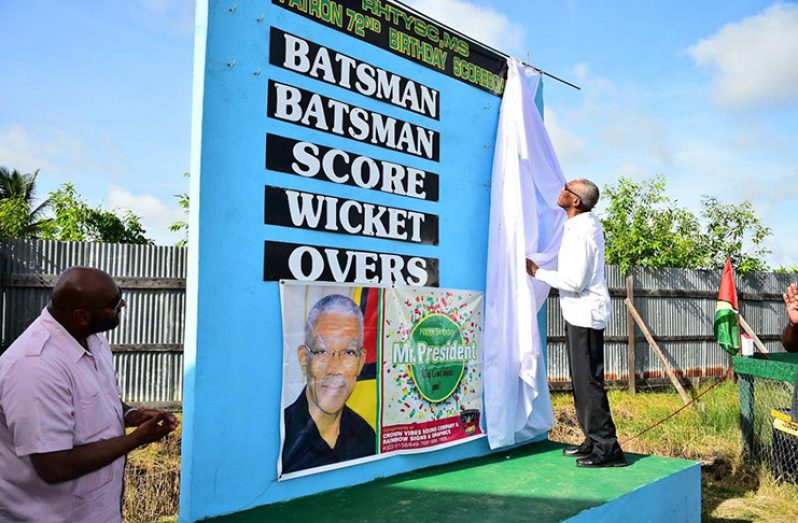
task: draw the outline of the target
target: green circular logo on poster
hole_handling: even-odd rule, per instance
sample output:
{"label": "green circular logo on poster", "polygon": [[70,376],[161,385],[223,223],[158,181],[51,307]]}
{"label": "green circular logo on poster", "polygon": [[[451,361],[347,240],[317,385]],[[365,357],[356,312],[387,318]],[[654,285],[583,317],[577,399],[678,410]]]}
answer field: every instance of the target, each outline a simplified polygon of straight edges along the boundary
{"label": "green circular logo on poster", "polygon": [[434,403],[443,401],[454,393],[465,371],[464,342],[460,326],[448,317],[441,314],[432,314],[421,319],[414,327],[410,337],[413,345],[413,351],[417,355],[416,362],[410,365],[412,379],[423,398]]}

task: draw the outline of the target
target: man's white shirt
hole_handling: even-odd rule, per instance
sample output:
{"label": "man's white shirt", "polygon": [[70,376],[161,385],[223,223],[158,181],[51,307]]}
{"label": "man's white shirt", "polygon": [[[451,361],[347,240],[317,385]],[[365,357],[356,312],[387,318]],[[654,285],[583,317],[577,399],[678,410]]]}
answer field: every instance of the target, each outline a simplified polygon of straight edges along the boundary
{"label": "man's white shirt", "polygon": [[535,278],[560,290],[560,301],[563,317],[569,324],[584,328],[603,329],[607,326],[611,312],[611,305],[605,278],[604,240],[603,229],[599,220],[592,212],[583,212],[565,221],[563,235],[558,257],[558,270],[537,269]]}

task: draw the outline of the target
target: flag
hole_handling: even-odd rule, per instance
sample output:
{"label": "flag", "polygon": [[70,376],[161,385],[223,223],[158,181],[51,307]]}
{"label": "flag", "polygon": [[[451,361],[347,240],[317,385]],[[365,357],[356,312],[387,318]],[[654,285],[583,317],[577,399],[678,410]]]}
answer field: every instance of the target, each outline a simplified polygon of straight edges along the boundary
{"label": "flag", "polygon": [[721,279],[719,292],[714,321],[714,333],[718,343],[725,351],[733,355],[737,354],[740,346],[737,315],[738,311],[737,295],[734,282],[734,274],[731,265],[730,259],[727,259],[722,275]]}

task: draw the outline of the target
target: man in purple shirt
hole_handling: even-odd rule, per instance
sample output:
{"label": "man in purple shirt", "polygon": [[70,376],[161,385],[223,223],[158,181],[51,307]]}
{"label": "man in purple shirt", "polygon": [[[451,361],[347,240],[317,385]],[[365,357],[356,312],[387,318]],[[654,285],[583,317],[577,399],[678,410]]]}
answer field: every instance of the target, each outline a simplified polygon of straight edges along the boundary
{"label": "man in purple shirt", "polygon": [[[132,450],[165,437],[179,424],[174,415],[161,411],[131,408],[122,403],[107,339],[100,333],[116,327],[125,302],[117,285],[109,275],[101,270],[77,267],[66,270],[56,282],[50,303],[30,326],[0,357],[0,522],[121,522],[121,500],[125,455]],[[125,435],[125,425],[138,427]]]}

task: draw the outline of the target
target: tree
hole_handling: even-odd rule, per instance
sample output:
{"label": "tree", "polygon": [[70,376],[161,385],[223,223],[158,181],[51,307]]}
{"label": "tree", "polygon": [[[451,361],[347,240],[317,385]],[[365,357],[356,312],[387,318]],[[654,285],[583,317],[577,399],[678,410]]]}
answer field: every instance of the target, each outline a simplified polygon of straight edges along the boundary
{"label": "tree", "polygon": [[0,199],[15,198],[21,198],[29,201],[33,200],[35,180],[38,175],[38,169],[32,173],[23,174],[14,169],[10,171],[5,167],[0,166]]}
{"label": "tree", "polygon": [[731,256],[735,270],[741,273],[756,271],[768,271],[768,265],[763,259],[772,252],[764,246],[764,242],[771,234],[770,229],[762,225],[749,200],[737,205],[720,203],[715,196],[703,196],[701,201],[702,207],[701,214],[706,223],[706,229],[703,235],[703,244],[705,248],[705,268],[722,269],[727,257]]}
{"label": "tree", "polygon": [[604,190],[609,205],[602,219],[606,237],[606,259],[609,264],[619,265],[624,273],[633,267],[664,268],[669,267],[695,269],[721,269],[727,257],[731,256],[735,269],[741,273],[768,269],[763,259],[770,251],[763,245],[771,231],[762,225],[749,201],[738,204],[722,204],[716,197],[702,196],[700,218],[665,194],[666,182],[662,175],[636,182],[624,177]]}
{"label": "tree", "polygon": [[19,198],[5,198],[0,200],[0,239],[21,239],[29,237],[26,231],[26,227],[29,223],[30,209],[28,202]]}
{"label": "tree", "polygon": [[146,231],[140,222],[140,218],[129,209],[123,210],[121,217],[110,211],[105,211],[98,208],[89,210],[87,221],[89,232],[94,241],[113,243],[154,244],[153,240],[146,237]]}
{"label": "tree", "polygon": [[[187,245],[188,237],[188,222],[185,220],[181,220],[171,224],[168,228],[170,232],[177,232],[184,231],[185,236],[174,245],[177,247],[184,247]],[[190,207],[190,196],[186,193],[183,193],[174,195],[178,200],[178,204],[183,210],[185,215],[188,215]],[[190,174],[189,172],[182,173],[184,178],[189,178]]]}
{"label": "tree", "polygon": [[608,186],[604,192],[604,198],[610,201],[602,221],[606,237],[606,263],[620,266],[625,274],[631,267],[646,267],[650,268],[671,267],[696,268],[701,265],[700,225],[696,216],[689,211],[678,207],[676,203],[664,194],[666,184],[663,176],[657,176],[637,183],[627,178],[621,178],[617,184]]}
{"label": "tree", "polygon": [[146,232],[140,222],[140,218],[129,210],[125,211],[121,217],[112,211],[104,210],[99,207],[91,208],[75,190],[71,183],[66,183],[50,194],[50,199],[53,217],[42,232],[41,237],[45,239],[64,241],[91,241],[113,243],[152,244],[152,240],[146,237]]}
{"label": "tree", "polygon": [[35,194],[35,183],[39,170],[24,175],[15,169],[10,171],[5,167],[0,167],[0,238],[13,239],[31,238],[36,236],[47,221],[43,218],[43,214],[49,204],[47,199],[34,208]]}

